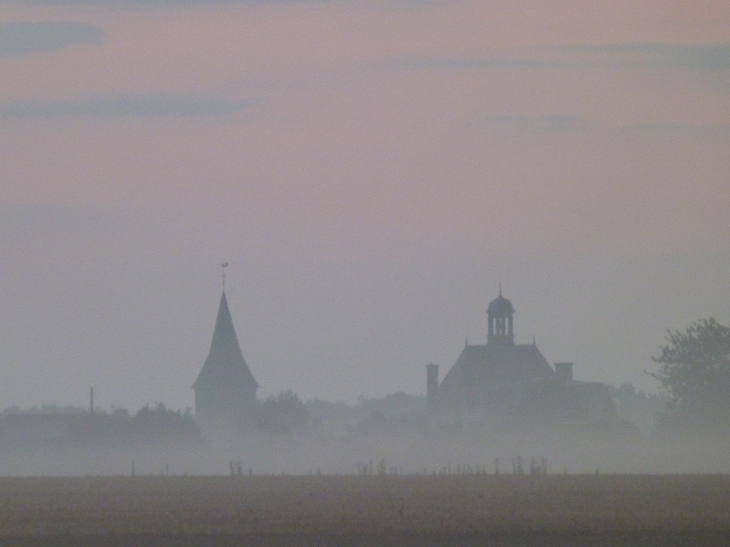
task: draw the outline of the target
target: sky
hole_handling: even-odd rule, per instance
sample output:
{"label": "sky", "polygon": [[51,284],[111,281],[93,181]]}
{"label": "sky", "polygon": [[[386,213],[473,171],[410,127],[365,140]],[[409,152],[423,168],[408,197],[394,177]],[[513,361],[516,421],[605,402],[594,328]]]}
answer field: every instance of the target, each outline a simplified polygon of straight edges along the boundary
{"label": "sky", "polygon": [[221,262],[228,261],[226,292],[243,352],[264,397],[291,388],[305,399],[354,401],[400,391],[425,393],[425,363],[436,362],[443,378],[465,344],[485,343],[487,303],[501,290],[514,304],[516,342],[537,344],[549,362],[574,361],[575,378],[657,390],[651,371],[667,332],[709,316],[730,323],[730,3],[662,1],[281,0],[0,0],[0,408],[43,404],[86,405],[91,385],[99,407],[134,409],[159,402],[180,410],[194,406],[192,385],[207,355],[221,292]]}

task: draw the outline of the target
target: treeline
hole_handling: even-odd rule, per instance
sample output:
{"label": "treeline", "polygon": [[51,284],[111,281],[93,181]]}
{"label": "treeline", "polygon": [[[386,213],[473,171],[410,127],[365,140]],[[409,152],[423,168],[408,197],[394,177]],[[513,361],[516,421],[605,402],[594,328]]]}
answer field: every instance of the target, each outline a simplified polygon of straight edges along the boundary
{"label": "treeline", "polygon": [[[98,409],[91,414],[88,409],[47,405],[22,410],[16,407],[4,409],[0,422],[0,449],[13,445],[19,446],[42,443],[61,444],[85,444],[114,446],[164,445],[177,444],[192,447],[205,445],[206,440],[190,409],[183,411],[167,408],[162,402],[152,406],[147,405],[133,414],[119,408],[111,412]],[[399,392],[379,398],[360,397],[355,404],[314,399],[305,402],[291,389],[257,401],[253,414],[242,420],[238,433],[242,436],[254,434],[277,438],[317,437],[354,438],[376,435],[396,435],[427,429],[426,397]],[[651,430],[666,404],[666,398],[659,395],[646,395],[629,383],[617,387],[609,386],[619,418],[643,430]],[[441,429],[450,425],[442,422]],[[428,421],[429,428],[433,429],[433,423]],[[460,426],[455,423],[449,427],[455,428]]]}
{"label": "treeline", "polygon": [[144,445],[169,445],[173,444],[189,446],[199,445],[203,442],[199,429],[190,411],[183,412],[172,410],[160,403],[155,406],[147,405],[131,416],[125,411],[106,412],[102,410],[91,412],[77,408],[48,406],[22,411],[16,408],[6,409],[0,422],[0,448],[4,451],[22,450],[35,447],[61,447],[75,445],[84,445],[89,447],[122,448]]}

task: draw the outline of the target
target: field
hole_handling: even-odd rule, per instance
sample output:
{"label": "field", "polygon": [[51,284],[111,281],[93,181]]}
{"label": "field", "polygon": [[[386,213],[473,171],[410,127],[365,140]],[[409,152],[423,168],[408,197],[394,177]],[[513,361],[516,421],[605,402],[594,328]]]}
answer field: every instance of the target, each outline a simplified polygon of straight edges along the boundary
{"label": "field", "polygon": [[454,475],[387,476],[123,477],[45,478],[0,478],[0,545],[53,545],[196,546],[218,545],[283,546],[316,545],[328,546],[435,545],[441,546],[516,545],[626,546],[631,545],[730,545],[730,476],[559,475],[517,476]]}

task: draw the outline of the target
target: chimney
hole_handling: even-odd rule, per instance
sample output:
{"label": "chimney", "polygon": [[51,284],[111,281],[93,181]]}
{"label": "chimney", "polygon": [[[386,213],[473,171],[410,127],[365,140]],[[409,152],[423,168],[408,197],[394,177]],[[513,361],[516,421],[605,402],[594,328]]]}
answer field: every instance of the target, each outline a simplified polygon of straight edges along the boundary
{"label": "chimney", "polygon": [[426,365],[427,373],[427,406],[432,408],[436,406],[438,389],[438,369],[439,365],[431,363]]}
{"label": "chimney", "polygon": [[568,382],[573,380],[573,362],[556,362],[554,366],[555,370],[556,378],[560,381],[564,382]]}

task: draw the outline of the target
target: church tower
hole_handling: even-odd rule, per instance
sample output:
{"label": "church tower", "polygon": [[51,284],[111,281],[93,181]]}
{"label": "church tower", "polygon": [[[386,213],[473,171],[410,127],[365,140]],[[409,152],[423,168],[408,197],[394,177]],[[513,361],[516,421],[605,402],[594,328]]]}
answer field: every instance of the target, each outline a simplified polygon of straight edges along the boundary
{"label": "church tower", "polygon": [[238,429],[247,416],[251,415],[254,409],[258,386],[242,354],[225,295],[223,290],[218,312],[209,354],[196,381],[192,387],[195,393],[195,414],[203,429]]}
{"label": "church tower", "polygon": [[496,342],[514,344],[513,317],[514,309],[510,301],[502,296],[500,286],[499,296],[490,302],[487,310],[488,318],[488,343]]}

